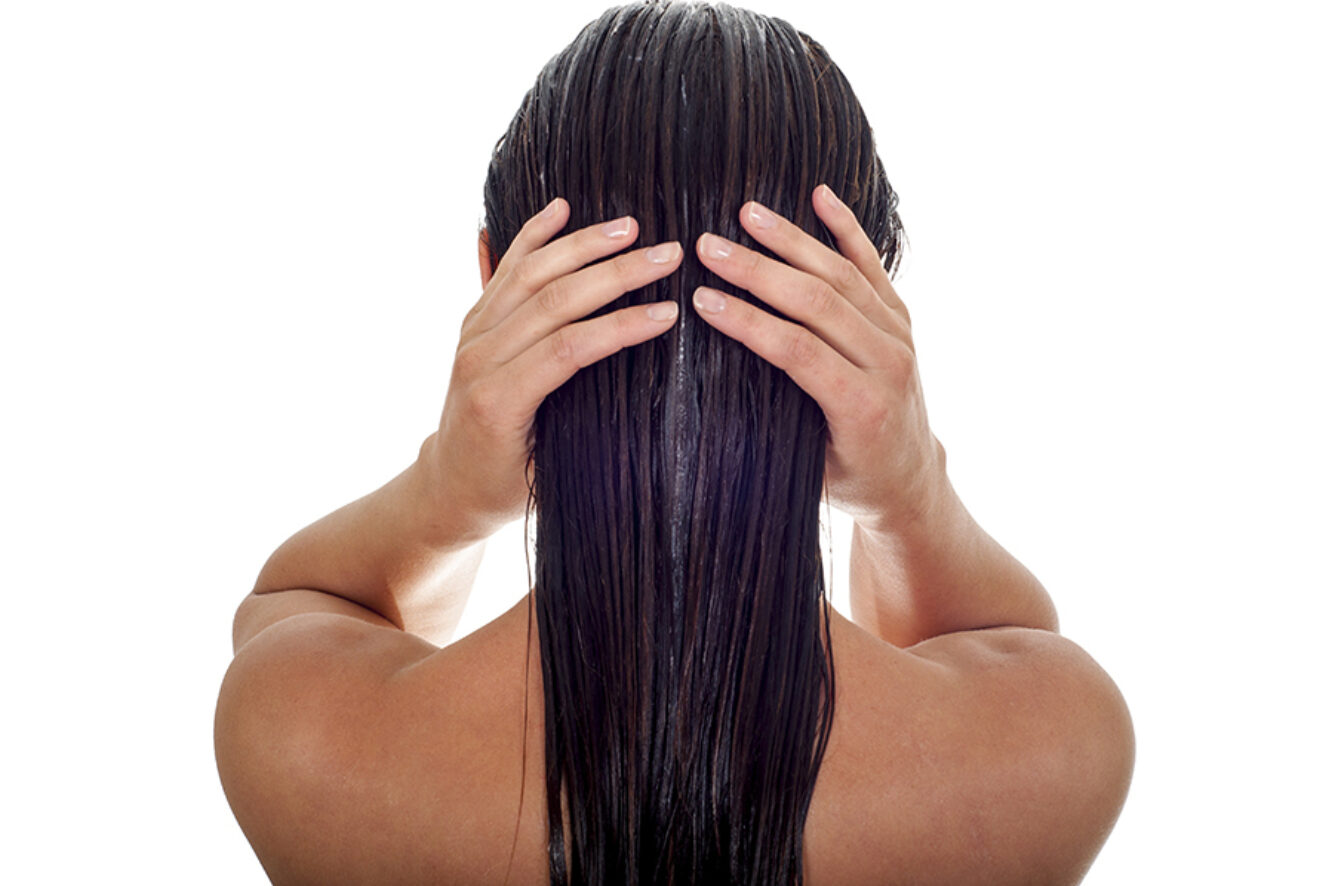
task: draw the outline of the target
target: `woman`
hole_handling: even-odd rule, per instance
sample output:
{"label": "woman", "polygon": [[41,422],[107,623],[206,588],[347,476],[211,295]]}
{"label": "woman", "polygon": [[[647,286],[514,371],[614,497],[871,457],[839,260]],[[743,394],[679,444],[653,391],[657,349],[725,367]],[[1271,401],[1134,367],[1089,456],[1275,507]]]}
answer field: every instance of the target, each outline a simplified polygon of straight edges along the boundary
{"label": "woman", "polygon": [[[928,428],[906,308],[889,281],[903,247],[896,202],[856,97],[821,47],[783,22],[728,7],[651,3],[609,10],[545,67],[495,151],[486,186],[486,225],[478,244],[483,294],[465,319],[441,422],[412,465],[382,488],[301,531],[274,553],[236,615],[234,660],[219,695],[216,754],[229,801],[265,868],[277,883],[1074,883],[1082,877],[1115,820],[1129,784],[1133,744],[1129,716],[1115,685],[1078,647],[1057,635],[1055,608],[1039,583],[972,521],[947,481],[944,451]],[[535,582],[527,599],[476,633],[445,647],[459,619],[486,536],[531,509],[537,513]],[[825,601],[818,529],[822,492],[857,520],[850,566],[851,622]]]}

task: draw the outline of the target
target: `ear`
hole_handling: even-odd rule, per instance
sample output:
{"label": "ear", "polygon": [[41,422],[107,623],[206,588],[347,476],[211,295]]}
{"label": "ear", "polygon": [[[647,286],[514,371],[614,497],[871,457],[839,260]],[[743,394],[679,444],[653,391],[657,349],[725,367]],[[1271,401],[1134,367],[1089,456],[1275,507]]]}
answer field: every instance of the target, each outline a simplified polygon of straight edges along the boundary
{"label": "ear", "polygon": [[488,285],[495,272],[498,262],[492,251],[488,232],[485,227],[479,231],[478,250],[478,258],[482,284],[484,288]]}

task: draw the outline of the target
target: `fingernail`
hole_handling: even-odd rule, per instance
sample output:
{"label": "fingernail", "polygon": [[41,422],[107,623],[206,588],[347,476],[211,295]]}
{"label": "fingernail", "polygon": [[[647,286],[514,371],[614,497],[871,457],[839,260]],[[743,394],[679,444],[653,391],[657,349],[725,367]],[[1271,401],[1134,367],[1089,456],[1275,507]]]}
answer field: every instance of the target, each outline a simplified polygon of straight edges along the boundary
{"label": "fingernail", "polygon": [[549,218],[553,217],[557,214],[559,203],[558,205],[559,198],[555,198],[541,211],[541,218]]}
{"label": "fingernail", "polygon": [[752,201],[749,212],[750,221],[758,228],[765,229],[773,228],[777,223],[777,218],[774,213],[757,203]]}
{"label": "fingernail", "polygon": [[715,290],[704,287],[698,287],[694,294],[693,301],[698,310],[711,313],[717,313],[723,310],[725,303],[725,296]]}
{"label": "fingernail", "polygon": [[677,302],[662,302],[650,305],[647,309],[647,314],[651,320],[660,322],[670,320],[676,317],[678,310]]}
{"label": "fingernail", "polygon": [[707,255],[714,258],[727,258],[732,252],[732,245],[724,239],[712,234],[704,234],[703,247]]}
{"label": "fingernail", "polygon": [[630,234],[631,226],[631,221],[629,217],[625,217],[603,224],[602,231],[608,238],[615,239],[624,237]]}
{"label": "fingernail", "polygon": [[665,264],[673,261],[681,254],[681,249],[680,244],[674,241],[657,245],[648,250],[645,254],[647,259],[652,263],[659,264]]}
{"label": "fingernail", "polygon": [[829,206],[833,208],[838,208],[842,205],[841,202],[828,185],[822,184],[819,189],[821,198]]}

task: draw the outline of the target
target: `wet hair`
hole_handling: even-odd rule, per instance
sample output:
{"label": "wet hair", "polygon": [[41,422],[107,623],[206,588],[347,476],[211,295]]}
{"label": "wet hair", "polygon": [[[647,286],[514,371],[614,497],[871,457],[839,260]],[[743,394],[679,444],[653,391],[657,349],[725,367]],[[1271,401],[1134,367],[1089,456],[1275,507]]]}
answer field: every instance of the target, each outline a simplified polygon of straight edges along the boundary
{"label": "wet hair", "polygon": [[545,66],[495,149],[485,184],[485,222],[494,261],[506,251],[523,223],[558,195],[571,205],[566,232],[626,214],[638,219],[641,245],[676,239],[686,247],[681,267],[666,278],[626,294],[590,315],[669,298],[683,306],[672,330],[584,368],[546,398],[535,416],[529,507],[536,512],[534,588],[544,699],[549,872],[552,884],[801,883],[803,828],[833,720],[835,684],[819,527],[827,428],[822,411],[785,373],[699,319],[689,301],[697,285],[709,285],[772,310],[706,270],[693,252],[695,238],[709,230],[766,253],[739,225],[742,203],[757,199],[834,248],[810,203],[813,188],[825,182],[850,206],[893,274],[904,242],[896,202],[861,107],[842,73],[818,43],[782,20],[723,5],[652,1],[609,9]]}

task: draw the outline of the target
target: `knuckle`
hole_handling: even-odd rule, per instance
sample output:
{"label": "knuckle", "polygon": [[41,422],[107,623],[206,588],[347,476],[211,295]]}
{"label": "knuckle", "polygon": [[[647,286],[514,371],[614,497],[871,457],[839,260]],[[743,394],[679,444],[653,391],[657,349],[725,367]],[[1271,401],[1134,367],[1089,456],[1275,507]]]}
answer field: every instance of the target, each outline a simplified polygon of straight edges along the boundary
{"label": "knuckle", "polygon": [[877,440],[892,417],[892,405],[893,395],[881,385],[862,376],[855,382],[845,385],[841,392],[842,415],[848,423],[853,439],[863,446],[875,446]]}
{"label": "knuckle", "polygon": [[614,311],[609,315],[614,330],[618,339],[624,339],[626,335],[636,332],[641,328],[643,321],[643,307],[638,308],[626,309]]}
{"label": "knuckle", "polygon": [[480,313],[480,309],[479,305],[474,305],[464,316],[459,327],[461,340],[466,336],[470,328],[476,321]]}
{"label": "knuckle", "polygon": [[785,333],[782,341],[781,352],[784,357],[785,365],[797,368],[809,367],[815,363],[818,356],[818,350],[815,336],[809,331],[802,327],[794,327]]}
{"label": "knuckle", "polygon": [[570,301],[569,285],[562,279],[558,279],[543,287],[535,296],[537,307],[545,313],[558,315],[562,313]]}
{"label": "knuckle", "polygon": [[626,254],[615,257],[611,263],[613,272],[622,291],[636,287],[639,277],[639,272],[646,262],[640,254]]}
{"label": "knuckle", "polygon": [[497,412],[500,404],[491,387],[483,384],[471,386],[464,400],[464,406],[469,419],[485,428],[494,427],[498,422]]}
{"label": "knuckle", "polygon": [[895,395],[901,395],[913,387],[916,373],[916,362],[914,352],[900,342],[901,346],[892,348],[888,356],[886,366]]}
{"label": "knuckle", "polygon": [[742,331],[753,335],[762,333],[771,328],[770,323],[774,322],[772,316],[760,309],[739,300],[740,309],[734,314],[733,321]]}
{"label": "knuckle", "polygon": [[759,251],[749,251],[740,265],[740,266],[747,280],[755,279],[761,272],[764,260],[764,256]]}
{"label": "knuckle", "polygon": [[530,292],[534,290],[537,280],[537,269],[531,255],[523,258],[517,263],[511,275],[511,279],[521,291]]}
{"label": "knuckle", "polygon": [[823,401],[822,405],[827,411],[830,420],[840,425],[854,424],[862,419],[863,412],[861,408],[863,391],[860,386],[854,386],[847,375],[837,372],[828,381],[828,402]]}
{"label": "knuckle", "polygon": [[577,363],[577,346],[576,333],[572,331],[570,327],[563,327],[552,334],[548,339],[551,358],[561,364]]}
{"label": "knuckle", "polygon": [[806,308],[810,316],[825,316],[833,312],[836,307],[836,303],[841,297],[837,291],[824,281],[813,277],[804,292],[804,300]]}
{"label": "knuckle", "polygon": [[874,434],[880,431],[890,419],[891,413],[890,400],[881,392],[873,392],[863,389],[856,398],[857,414],[862,417],[865,426]]}
{"label": "knuckle", "polygon": [[466,344],[460,347],[456,354],[454,371],[457,376],[466,381],[479,375],[483,369],[486,361],[484,356],[476,345]]}
{"label": "knuckle", "polygon": [[634,238],[628,237],[611,240],[603,232],[600,225],[595,225],[579,232],[570,239],[571,248],[578,257],[578,261],[581,266],[598,260],[604,256],[623,248]]}
{"label": "knuckle", "polygon": [[861,272],[849,258],[843,257],[837,261],[834,274],[834,287],[840,291],[846,293],[854,291],[863,279]]}
{"label": "knuckle", "polygon": [[898,347],[894,349],[895,359],[895,366],[900,373],[907,375],[912,375],[916,370],[916,357],[912,348],[907,344],[901,341]]}
{"label": "knuckle", "polygon": [[889,313],[890,318],[889,322],[890,328],[886,331],[896,339],[906,344],[910,351],[917,352],[912,342],[912,330],[907,317],[898,309],[892,308]]}

